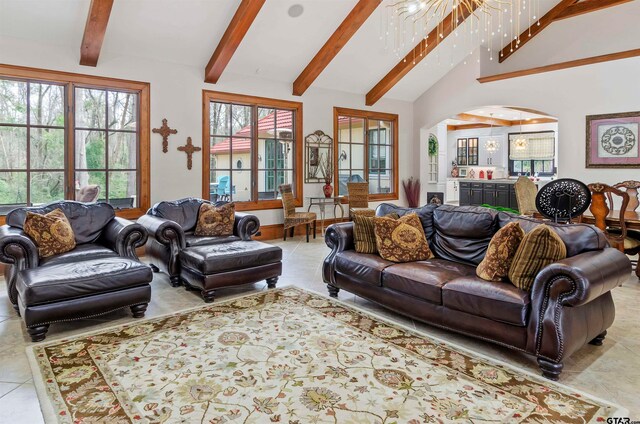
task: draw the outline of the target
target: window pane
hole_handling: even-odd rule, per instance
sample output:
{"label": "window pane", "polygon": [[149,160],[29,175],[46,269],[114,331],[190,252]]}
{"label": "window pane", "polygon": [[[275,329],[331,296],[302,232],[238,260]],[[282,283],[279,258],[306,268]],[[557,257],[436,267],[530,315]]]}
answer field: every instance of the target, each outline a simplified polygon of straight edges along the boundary
{"label": "window pane", "polygon": [[0,211],[4,214],[14,207],[26,205],[27,187],[27,176],[26,172],[0,172],[0,204],[4,207],[0,207]]}
{"label": "window pane", "polygon": [[388,121],[380,121],[379,140],[380,144],[391,144],[391,131],[392,123]]}
{"label": "window pane", "polygon": [[232,135],[248,137],[251,136],[251,106],[231,105],[231,133]]}
{"label": "window pane", "polygon": [[80,195],[83,188],[90,185],[94,185],[98,186],[99,193],[98,200],[105,201],[106,195],[106,173],[98,171],[78,171],[75,175],[75,184],[76,200],[81,201]]}
{"label": "window pane", "polygon": [[275,125],[278,139],[291,140],[293,139],[293,112],[288,110],[277,110],[276,117],[276,121]]}
{"label": "window pane", "polygon": [[231,147],[231,138],[213,137],[211,139],[211,149],[210,147],[212,170],[214,169],[214,163],[216,169],[230,169],[231,167],[230,159]]}
{"label": "window pane", "polygon": [[239,138],[233,137],[231,141],[231,146],[233,166],[231,167],[235,167],[235,162],[236,156],[247,156],[251,154],[251,138]]}
{"label": "window pane", "polygon": [[64,87],[59,85],[55,85],[35,83],[30,83],[30,125],[64,126]]}
{"label": "window pane", "polygon": [[222,103],[214,102],[210,102],[210,131],[211,135],[231,135],[230,130],[230,119],[231,105]]}
{"label": "window pane", "polygon": [[137,169],[137,150],[136,133],[127,133],[118,132],[109,134],[109,169]]}
{"label": "window pane", "polygon": [[75,140],[75,163],[76,169],[105,169],[105,133],[101,131],[95,131],[77,130]]}
{"label": "window pane", "polygon": [[5,169],[26,169],[27,165],[26,163],[27,135],[26,127],[0,127],[0,168]]}
{"label": "window pane", "polygon": [[121,130],[128,130],[135,131],[137,126],[137,94],[124,92],[110,91],[108,94],[109,108],[108,112],[109,126],[110,129]]}
{"label": "window pane", "polygon": [[351,148],[349,144],[340,143],[338,146],[339,151],[338,156],[339,169],[341,170],[350,168],[351,154]]}
{"label": "window pane", "polygon": [[370,193],[374,194],[385,193],[390,193],[392,184],[392,174],[391,170],[388,169],[384,170],[380,170],[380,173],[374,177],[370,183]]}
{"label": "window pane", "polygon": [[350,118],[345,116],[338,116],[338,142],[349,143],[350,141]]}
{"label": "window pane", "polygon": [[365,167],[365,148],[364,144],[353,144],[351,147],[352,156],[351,159],[351,168],[361,169]]}
{"label": "window pane", "polygon": [[351,118],[351,143],[365,143],[365,136],[364,134],[365,130],[364,123],[364,119],[360,118]]}
{"label": "window pane", "polygon": [[258,200],[262,200],[275,199],[279,196],[277,180],[275,171],[260,170],[257,174],[258,176]]}
{"label": "window pane", "polygon": [[60,200],[64,199],[64,172],[60,171],[61,172],[33,172],[30,176],[30,190],[31,204],[35,205],[48,203],[56,200]]}
{"label": "window pane", "polygon": [[30,156],[30,165],[32,169],[64,169],[64,159],[65,155],[64,148],[64,129],[36,128],[31,128],[30,133],[31,137]]}
{"label": "window pane", "polygon": [[231,188],[232,198],[233,201],[251,201],[251,173],[244,171],[232,171],[232,184]]}
{"label": "window pane", "polygon": [[6,80],[0,80],[0,123],[7,123],[26,124],[27,104],[27,83],[25,82]]}
{"label": "window pane", "polygon": [[262,108],[258,107],[258,138],[267,138],[274,139],[278,137],[278,133],[276,129],[276,110],[271,108]]}
{"label": "window pane", "polygon": [[75,102],[76,106],[75,115],[75,126],[79,128],[105,129],[106,98],[105,91],[92,89],[76,88],[75,93]]}
{"label": "window pane", "polygon": [[108,202],[116,209],[123,209],[137,207],[137,173],[134,171],[116,171],[114,172],[109,172],[109,185]]}

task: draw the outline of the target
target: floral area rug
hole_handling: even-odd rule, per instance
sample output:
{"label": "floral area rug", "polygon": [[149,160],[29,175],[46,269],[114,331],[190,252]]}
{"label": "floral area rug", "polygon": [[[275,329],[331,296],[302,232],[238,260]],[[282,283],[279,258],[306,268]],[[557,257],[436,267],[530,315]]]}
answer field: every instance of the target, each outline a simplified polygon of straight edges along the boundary
{"label": "floral area rug", "polygon": [[443,422],[601,422],[615,412],[615,406],[454,348],[331,299],[295,288],[283,288],[220,302],[197,309],[33,347],[32,367],[46,421],[70,423],[271,423],[408,423],[413,424]]}

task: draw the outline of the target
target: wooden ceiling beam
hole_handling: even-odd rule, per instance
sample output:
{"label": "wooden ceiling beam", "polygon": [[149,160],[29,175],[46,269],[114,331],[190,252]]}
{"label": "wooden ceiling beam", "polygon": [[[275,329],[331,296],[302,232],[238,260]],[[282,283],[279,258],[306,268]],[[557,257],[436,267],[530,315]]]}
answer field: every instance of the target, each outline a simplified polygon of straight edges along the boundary
{"label": "wooden ceiling beam", "polygon": [[256,17],[266,0],[242,0],[238,8],[214,52],[205,69],[205,82],[216,84],[219,79]]}
{"label": "wooden ceiling beam", "polygon": [[568,7],[557,16],[556,15],[555,21],[573,17],[619,5],[629,2],[633,0],[583,0]]}
{"label": "wooden ceiling beam", "polygon": [[359,0],[358,2],[343,21],[297,78],[293,84],[293,95],[301,96],[329,64],[379,5],[382,0]]}
{"label": "wooden ceiling beam", "polygon": [[517,40],[511,40],[501,51],[499,57],[499,62],[502,63],[514,53],[546,28],[563,12],[570,6],[571,6],[577,2],[577,0],[562,0],[542,17],[523,32],[520,35]]}
{"label": "wooden ceiling beam", "polygon": [[422,39],[399,63],[368,92],[366,96],[366,106],[372,106],[379,100],[408,73],[414,68],[448,36],[453,32],[454,28],[453,24],[455,20],[454,15],[460,21],[459,25],[474,12],[478,5],[474,1],[470,9],[463,5],[458,6],[457,14],[453,11],[442,20],[428,35],[426,40]]}
{"label": "wooden ceiling beam", "polygon": [[491,126],[487,124],[462,124],[458,125],[447,125],[447,131],[467,130],[472,129],[488,128]]}
{"label": "wooden ceiling beam", "polygon": [[114,0],[91,0],[90,5],[80,50],[80,65],[96,67],[97,65],[106,30]]}
{"label": "wooden ceiling beam", "polygon": [[557,119],[553,118],[530,118],[532,119],[527,119],[517,120],[511,121],[512,125],[510,126],[530,125],[535,124],[554,123],[558,122]]}
{"label": "wooden ceiling beam", "polygon": [[462,113],[453,117],[453,119],[475,123],[479,123],[496,126],[512,126],[511,121],[505,119],[501,119],[490,117],[469,114],[467,113]]}

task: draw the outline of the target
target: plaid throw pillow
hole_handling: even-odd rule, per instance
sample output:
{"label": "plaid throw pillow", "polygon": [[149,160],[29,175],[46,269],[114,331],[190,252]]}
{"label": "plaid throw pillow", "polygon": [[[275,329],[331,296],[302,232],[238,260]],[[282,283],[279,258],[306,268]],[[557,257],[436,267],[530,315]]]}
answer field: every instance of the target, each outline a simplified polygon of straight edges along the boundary
{"label": "plaid throw pillow", "polygon": [[30,212],[27,212],[23,228],[24,232],[33,239],[38,249],[39,256],[43,258],[67,252],[73,250],[76,245],[74,233],[68,220],[64,213],[61,209],[56,209],[44,215]]}
{"label": "plaid throw pillow", "polygon": [[200,236],[229,236],[233,235],[233,231],[235,218],[235,205],[231,202],[218,207],[209,203],[204,203],[200,206],[197,224],[193,235]]}
{"label": "plaid throw pillow", "polygon": [[[376,241],[374,221],[374,217],[361,214],[353,214],[354,226],[354,234],[355,248],[356,252],[374,254],[378,253]],[[385,216],[394,219],[399,219],[399,214],[393,212]]]}
{"label": "plaid throw pillow", "polygon": [[525,235],[517,251],[508,274],[510,281],[517,287],[523,290],[530,290],[536,277],[541,270],[547,266],[562,259],[566,258],[567,254],[566,246],[560,237],[548,226],[543,224],[538,226],[534,229]]}

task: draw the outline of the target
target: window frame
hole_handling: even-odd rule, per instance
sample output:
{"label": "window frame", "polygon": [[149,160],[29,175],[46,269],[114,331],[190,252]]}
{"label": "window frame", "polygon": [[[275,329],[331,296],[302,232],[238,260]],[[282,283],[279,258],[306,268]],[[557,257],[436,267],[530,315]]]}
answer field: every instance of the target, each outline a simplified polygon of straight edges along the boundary
{"label": "window frame", "polygon": [[[205,200],[210,198],[209,187],[211,174],[210,161],[211,138],[210,127],[210,108],[211,102],[221,102],[249,106],[253,108],[267,108],[291,110],[294,114],[294,136],[295,140],[294,171],[295,182],[293,186],[295,206],[300,208],[303,204],[303,132],[302,128],[303,118],[303,106],[301,102],[290,101],[209,90],[202,90],[203,114],[202,124],[203,128],[202,159],[202,196]],[[234,201],[237,210],[244,211],[275,209],[282,209],[282,200],[278,198],[261,200],[257,198],[253,201]],[[255,124],[251,137],[252,149],[251,157],[252,189],[254,192],[258,182],[258,151],[257,147],[258,139],[257,134],[258,128]]]}
{"label": "window frame", "polygon": [[[39,83],[64,85],[64,93],[65,122],[64,129],[65,133],[64,184],[64,200],[75,200],[75,187],[73,183],[75,179],[75,118],[74,114],[75,106],[75,87],[90,88],[111,91],[129,91],[138,94],[139,98],[137,108],[139,133],[137,146],[138,160],[138,193],[137,206],[133,208],[116,210],[116,216],[128,219],[134,219],[144,215],[150,206],[150,83],[60,71],[37,68],[0,64],[0,78],[27,81]],[[6,221],[5,216],[0,216],[0,225],[4,225]]]}
{"label": "window frame", "polygon": [[[365,145],[364,170],[365,175],[369,176],[369,120],[377,120],[390,121],[393,128],[390,135],[392,136],[392,153],[393,157],[391,163],[391,175],[393,180],[391,186],[391,191],[388,193],[383,193],[369,194],[369,201],[399,200],[399,174],[398,170],[399,158],[399,140],[398,136],[399,130],[399,116],[396,114],[338,107],[334,107],[334,142],[336,146],[333,150],[334,158],[334,180],[335,196],[340,196],[338,180],[339,174],[339,149],[337,148],[339,141],[339,116],[346,116],[354,118],[363,118],[366,123],[366,128],[365,132],[366,138],[364,144]],[[343,203],[348,203],[348,195],[342,195],[344,198]],[[386,158],[387,163],[391,162]]]}
{"label": "window frame", "polygon": [[[535,162],[552,162],[552,168],[551,172],[542,172],[538,171],[538,176],[544,177],[555,176],[557,173],[557,138],[556,131],[552,130],[544,130],[542,131],[516,132],[507,134],[507,145],[508,149],[507,153],[508,163],[508,170],[509,176],[518,176],[518,174],[525,175],[527,174],[524,172],[514,172],[514,162],[522,162],[523,165],[528,162],[531,170],[530,175],[532,176],[536,174],[535,166]],[[554,159],[552,160],[528,159],[530,160],[514,160],[510,159],[511,148],[510,135],[529,134],[545,134],[550,133],[554,135]]]}

